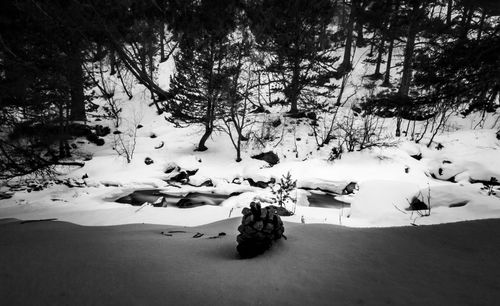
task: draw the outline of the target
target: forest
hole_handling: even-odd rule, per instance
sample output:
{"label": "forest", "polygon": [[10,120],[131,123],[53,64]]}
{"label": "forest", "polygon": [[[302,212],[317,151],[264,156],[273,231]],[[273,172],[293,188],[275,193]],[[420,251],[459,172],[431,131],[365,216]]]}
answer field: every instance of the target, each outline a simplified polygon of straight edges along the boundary
{"label": "forest", "polygon": [[[499,109],[500,73],[500,5],[497,1],[447,0],[317,0],[216,0],[73,0],[67,1],[11,0],[0,3],[0,178],[8,178],[42,171],[53,165],[80,165],[71,158],[76,145],[70,143],[74,137],[84,137],[98,145],[102,145],[102,129],[87,125],[89,114],[97,109],[96,98],[105,101],[104,114],[118,127],[123,119],[117,93],[122,92],[132,101],[135,85],[145,88],[152,108],[170,124],[180,127],[199,124],[202,128],[195,150],[202,152],[208,149],[207,140],[216,132],[227,133],[235,150],[237,162],[242,159],[242,143],[257,135],[246,132],[252,122],[250,114],[265,113],[275,106],[283,107],[286,117],[306,120],[311,128],[310,136],[321,149],[343,134],[332,149],[332,160],[344,152],[364,149],[385,144],[376,129],[378,118],[391,118],[395,121],[394,137],[409,137],[418,143],[424,135],[434,135],[443,127],[450,116],[466,116],[472,113],[493,114]],[[169,61],[175,63],[175,70],[167,81],[160,79],[159,66]],[[350,118],[337,117],[339,109],[347,106],[352,110]],[[115,150],[130,162],[130,150],[124,145]],[[354,73],[360,61],[369,65],[370,70]],[[353,125],[353,116],[365,118],[360,128]],[[262,132],[256,141],[267,142]],[[425,127],[424,132],[416,130],[415,125]]]}

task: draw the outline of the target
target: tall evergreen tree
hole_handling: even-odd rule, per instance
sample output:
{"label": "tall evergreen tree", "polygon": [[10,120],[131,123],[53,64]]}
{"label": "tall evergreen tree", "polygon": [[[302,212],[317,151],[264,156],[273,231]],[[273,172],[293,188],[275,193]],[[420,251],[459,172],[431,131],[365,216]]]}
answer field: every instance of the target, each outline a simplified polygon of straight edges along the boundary
{"label": "tall evergreen tree", "polygon": [[290,106],[290,113],[299,113],[299,102],[303,103],[302,108],[306,107],[311,96],[315,99],[321,96],[330,97],[335,87],[330,80],[335,77],[339,77],[337,70],[333,68],[334,64],[338,59],[333,53],[331,46],[327,46],[324,41],[325,31],[331,23],[336,8],[334,3],[329,0],[310,1],[300,0],[283,1],[273,0],[256,0],[251,2],[247,9],[251,23],[251,27],[261,51],[269,54],[270,58],[266,66],[267,72],[274,74],[279,85],[279,89]]}
{"label": "tall evergreen tree", "polygon": [[231,42],[229,35],[233,32],[236,26],[236,19],[240,6],[239,1],[235,0],[214,1],[204,0],[197,1],[173,3],[169,9],[174,15],[172,26],[174,33],[179,43],[179,51],[175,56],[176,72],[172,79],[165,106],[167,111],[171,113],[171,120],[178,120],[190,123],[201,123],[204,127],[204,131],[196,150],[203,151],[207,149],[206,142],[214,130],[216,121],[220,116],[222,100],[227,99],[227,85],[230,81],[231,72],[228,53]]}

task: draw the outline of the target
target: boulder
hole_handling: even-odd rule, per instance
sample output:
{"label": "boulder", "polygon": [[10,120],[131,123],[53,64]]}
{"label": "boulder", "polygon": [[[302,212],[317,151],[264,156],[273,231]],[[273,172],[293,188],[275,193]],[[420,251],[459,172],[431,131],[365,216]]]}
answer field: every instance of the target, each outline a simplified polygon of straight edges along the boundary
{"label": "boulder", "polygon": [[165,171],[163,172],[167,174],[174,172],[175,171],[180,171],[180,167],[177,164],[173,163],[169,163],[167,166]]}
{"label": "boulder", "polygon": [[175,175],[170,178],[169,181],[173,181],[181,183],[185,183],[189,182],[189,176],[187,172],[183,170],[182,170]]}
{"label": "boulder", "polygon": [[347,184],[345,188],[343,189],[342,194],[353,194],[354,192],[354,190],[359,190],[359,187],[357,183],[355,182],[349,182],[351,183]]}
{"label": "boulder", "polygon": [[96,125],[95,128],[95,134],[100,137],[103,137],[111,133],[110,128],[106,126],[98,125]]}
{"label": "boulder", "polygon": [[269,187],[269,185],[273,184],[277,181],[273,178],[271,178],[269,182],[259,181],[255,182],[252,178],[246,178],[248,179],[244,179],[251,185],[249,186],[261,188],[265,189],[265,188]]}
{"label": "boulder", "polygon": [[266,162],[272,166],[278,164],[280,160],[277,154],[272,151],[267,151],[269,152],[264,152],[260,154],[251,157],[258,160],[262,160]]}

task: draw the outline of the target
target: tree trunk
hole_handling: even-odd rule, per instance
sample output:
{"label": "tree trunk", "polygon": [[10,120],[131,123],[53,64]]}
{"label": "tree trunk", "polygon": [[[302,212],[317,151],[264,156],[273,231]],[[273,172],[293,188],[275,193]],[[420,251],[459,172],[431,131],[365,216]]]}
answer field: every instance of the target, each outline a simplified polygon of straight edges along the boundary
{"label": "tree trunk", "polygon": [[346,38],[344,51],[343,60],[340,66],[340,69],[342,73],[346,73],[346,72],[351,70],[352,67],[351,62],[351,52],[353,39],[354,23],[355,9],[356,1],[352,0],[351,3],[350,13],[348,19],[346,27]]}
{"label": "tree trunk", "polygon": [[461,31],[460,36],[462,39],[466,39],[467,37],[468,31],[469,31],[473,13],[474,11],[472,7],[466,6],[465,5],[464,10],[462,15],[461,24]]}
{"label": "tree trunk", "polygon": [[162,21],[161,23],[160,21],[159,37],[160,49],[160,62],[162,63],[166,61],[165,52],[165,45],[164,41],[165,31],[165,26]]}
{"label": "tree trunk", "polygon": [[[402,97],[408,97],[411,82],[413,69],[412,68],[412,63],[416,37],[417,31],[415,22],[414,21],[409,24],[407,39],[404,53],[403,68],[401,80],[399,89],[398,94]],[[399,113],[403,105],[399,106],[397,122],[396,131],[396,137],[399,137],[401,134],[401,118]]]}
{"label": "tree trunk", "polygon": [[412,75],[412,65],[415,42],[417,31],[415,23],[411,22],[409,26],[407,39],[404,53],[403,68],[402,74],[401,81],[398,93],[403,96],[408,96]]}
{"label": "tree trunk", "polygon": [[206,125],[205,127],[205,131],[200,140],[197,149],[196,147],[196,151],[205,151],[208,149],[205,144],[206,144],[206,142],[210,136],[212,132],[213,131],[211,127]]}
{"label": "tree trunk", "polygon": [[112,75],[116,74],[116,58],[115,54],[113,50],[108,51],[110,52],[109,56],[110,60],[110,75]]}
{"label": "tree trunk", "polygon": [[300,76],[300,72],[299,67],[295,67],[293,72],[292,79],[291,83],[287,91],[288,100],[290,104],[290,113],[294,114],[298,113],[298,106],[299,90],[300,82],[299,78]]}
{"label": "tree trunk", "polygon": [[449,25],[451,24],[452,8],[453,4],[453,0],[448,0],[447,7],[446,24]]}
{"label": "tree trunk", "polygon": [[68,59],[68,73],[67,78],[69,82],[71,99],[70,110],[71,108],[70,116],[70,120],[75,121],[86,121],[85,103],[84,90],[84,82],[82,64],[83,64],[82,59],[81,52],[77,46],[70,51],[71,53]]}
{"label": "tree trunk", "polygon": [[363,34],[363,24],[358,21],[356,24],[357,39],[356,42],[357,47],[363,47],[365,44],[365,40]]}
{"label": "tree trunk", "polygon": [[485,21],[486,15],[485,11],[483,8],[480,21],[478,30],[477,39],[478,40],[480,40],[482,35],[484,24],[484,19]]}
{"label": "tree trunk", "polygon": [[375,79],[376,78],[381,78],[382,76],[381,72],[380,74],[380,70],[382,59],[383,51],[385,43],[385,37],[382,37],[378,48],[378,54],[376,62],[376,66],[374,74]]}
{"label": "tree trunk", "polygon": [[236,162],[240,162],[242,160],[241,155],[241,136],[242,138],[241,132],[238,132],[238,137],[237,141],[236,154],[237,152]]}
{"label": "tree trunk", "polygon": [[388,51],[387,59],[386,68],[384,79],[383,86],[391,86],[390,79],[391,64],[392,58],[393,49],[394,43],[394,39],[391,39],[389,44]]}

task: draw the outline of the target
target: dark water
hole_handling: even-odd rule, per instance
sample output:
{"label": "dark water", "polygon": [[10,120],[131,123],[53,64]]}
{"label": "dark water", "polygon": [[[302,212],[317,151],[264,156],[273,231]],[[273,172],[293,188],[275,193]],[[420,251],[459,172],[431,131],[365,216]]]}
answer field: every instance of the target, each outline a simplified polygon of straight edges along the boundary
{"label": "dark water", "polygon": [[[147,189],[145,190],[136,190],[115,200],[113,202],[128,204],[136,206],[140,206],[145,203],[149,203],[156,207],[168,207],[191,208],[206,205],[218,206],[225,200],[231,197],[233,195],[225,195],[212,193],[192,192],[185,194],[170,194],[157,189]],[[340,208],[350,206],[350,204],[336,199],[335,194],[329,193],[320,193],[312,192],[308,197],[309,205],[311,207],[328,208]]]}
{"label": "dark water", "polygon": [[169,194],[156,189],[151,189],[149,190],[138,190],[114,200],[114,202],[134,205],[135,206],[140,206],[145,203],[149,203],[156,207],[169,207],[190,208],[205,205],[209,205],[218,206],[225,200],[231,196],[227,195],[223,195],[210,193],[191,192],[184,195],[178,194]]}
{"label": "dark water", "polygon": [[309,204],[310,207],[329,208],[342,208],[348,206],[350,206],[350,203],[344,202],[336,199],[335,194],[327,193],[319,193],[311,192],[311,193],[308,197]]}

